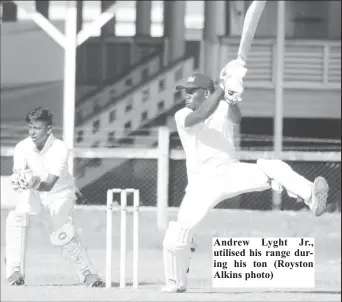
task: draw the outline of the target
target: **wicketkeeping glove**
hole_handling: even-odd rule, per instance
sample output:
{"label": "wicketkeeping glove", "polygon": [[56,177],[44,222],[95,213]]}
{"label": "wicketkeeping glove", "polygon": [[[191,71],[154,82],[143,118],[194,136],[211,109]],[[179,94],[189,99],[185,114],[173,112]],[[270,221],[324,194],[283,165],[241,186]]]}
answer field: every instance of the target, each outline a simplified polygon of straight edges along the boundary
{"label": "wicketkeeping glove", "polygon": [[18,171],[19,179],[19,184],[21,189],[38,189],[39,186],[41,181],[40,177],[36,176],[33,175],[31,170],[27,169],[23,170]]}
{"label": "wicketkeeping glove", "polygon": [[14,190],[18,190],[20,187],[19,179],[19,175],[18,171],[14,170],[12,175],[11,176],[10,180],[12,187]]}

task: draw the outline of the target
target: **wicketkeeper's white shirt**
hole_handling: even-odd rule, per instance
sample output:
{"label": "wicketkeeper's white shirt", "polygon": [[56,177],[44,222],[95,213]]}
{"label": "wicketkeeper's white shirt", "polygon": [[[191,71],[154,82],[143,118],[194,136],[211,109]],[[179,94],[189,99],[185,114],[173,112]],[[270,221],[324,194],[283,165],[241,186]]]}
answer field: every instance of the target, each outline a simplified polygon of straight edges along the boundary
{"label": "wicketkeeper's white shirt", "polygon": [[188,181],[189,185],[198,181],[204,182],[209,176],[214,176],[221,175],[223,169],[227,168],[230,163],[237,161],[236,156],[236,149],[234,143],[234,124],[228,120],[228,114],[229,106],[225,101],[221,101],[215,112],[203,122],[194,125],[189,127],[184,126],[186,116],[193,111],[188,108],[183,108],[175,113],[175,119],[178,132],[185,152]]}
{"label": "wicketkeeper's white shirt", "polygon": [[68,170],[68,150],[64,143],[52,135],[51,133],[43,149],[39,151],[30,137],[27,138],[19,142],[15,147],[13,161],[14,159],[13,169],[30,169],[34,175],[39,176],[43,181],[47,179],[48,174],[52,174],[59,177],[53,188],[49,193],[59,192],[63,190],[70,190],[75,191],[75,186],[74,179],[70,174]]}

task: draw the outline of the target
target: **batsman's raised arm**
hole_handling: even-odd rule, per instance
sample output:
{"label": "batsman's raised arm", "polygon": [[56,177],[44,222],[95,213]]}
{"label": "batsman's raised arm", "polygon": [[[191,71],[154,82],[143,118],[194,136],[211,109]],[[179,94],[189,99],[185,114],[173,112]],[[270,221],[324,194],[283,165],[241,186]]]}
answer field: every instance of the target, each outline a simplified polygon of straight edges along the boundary
{"label": "batsman's raised arm", "polygon": [[[185,127],[189,127],[204,121],[205,120],[216,110],[219,103],[222,98],[223,94],[223,90],[220,86],[211,94],[208,97],[198,108],[186,116],[184,124]],[[187,96],[191,97],[188,93]]]}
{"label": "batsman's raised arm", "polygon": [[242,116],[241,111],[238,104],[236,103],[237,104],[233,104],[229,105],[228,113],[228,117],[229,121],[230,121],[234,124],[239,124],[241,122]]}

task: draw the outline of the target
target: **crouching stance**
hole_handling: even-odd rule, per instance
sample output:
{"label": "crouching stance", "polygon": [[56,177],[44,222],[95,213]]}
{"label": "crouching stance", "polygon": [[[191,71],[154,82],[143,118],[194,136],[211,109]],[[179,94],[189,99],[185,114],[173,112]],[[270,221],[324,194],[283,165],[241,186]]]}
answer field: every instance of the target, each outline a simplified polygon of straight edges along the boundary
{"label": "crouching stance", "polygon": [[238,104],[242,99],[243,88],[242,78],[247,70],[236,60],[227,65],[228,70],[223,74],[236,74],[240,76],[230,76],[223,78],[220,86],[215,90],[213,82],[210,78],[202,74],[194,74],[188,81],[185,86],[178,86],[177,89],[185,89],[186,95],[186,107],[176,112],[175,117],[178,132],[185,152],[188,182],[185,195],[181,204],[176,222],[172,221],[167,229],[163,245],[166,285],[162,290],[166,292],[184,292],[187,287],[187,273],[189,265],[192,238],[198,227],[210,210],[222,201],[244,193],[260,191],[269,189],[286,190],[289,195],[306,204],[317,217],[325,212],[329,186],[323,177],[317,177],[313,183],[298,174],[287,164],[279,160],[260,159],[255,164],[239,162],[233,141],[234,125],[240,122],[241,114]]}
{"label": "crouching stance", "polygon": [[6,222],[6,276],[10,285],[23,285],[25,281],[26,247],[27,243],[27,235],[30,223],[30,217],[41,213],[44,207],[48,209],[53,223],[54,229],[50,237],[51,243],[59,249],[61,253],[73,266],[81,282],[88,286],[95,287],[104,286],[102,281],[92,265],[85,249],[77,236],[73,222],[73,211],[76,198],[76,190],[73,177],[68,173],[68,151],[63,142],[53,136],[52,131],[52,115],[49,110],[39,107],[28,113],[26,117],[29,127],[29,137],[18,143],[15,148],[13,172],[11,179],[12,188],[16,191],[17,205],[15,209],[9,213]]}

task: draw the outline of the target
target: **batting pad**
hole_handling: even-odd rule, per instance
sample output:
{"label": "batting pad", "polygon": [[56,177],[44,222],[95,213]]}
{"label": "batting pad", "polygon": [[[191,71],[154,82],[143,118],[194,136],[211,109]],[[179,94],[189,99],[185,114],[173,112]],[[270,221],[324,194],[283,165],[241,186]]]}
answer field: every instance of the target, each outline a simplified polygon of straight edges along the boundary
{"label": "batting pad", "polygon": [[187,276],[186,276],[189,265],[191,240],[192,240],[191,230],[186,228],[181,227],[176,221],[171,221],[166,232],[163,243],[163,248],[164,264],[166,284],[169,285],[176,285],[180,287],[186,287],[187,283]]}
{"label": "batting pad", "polygon": [[257,164],[260,168],[269,178],[274,180],[286,189],[289,196],[294,198],[298,196],[305,200],[309,200],[311,196],[312,187],[312,183],[308,180],[294,171],[292,169],[288,164],[280,160],[266,159],[258,159]]}
{"label": "batting pad", "polygon": [[29,224],[29,218],[28,214],[14,211],[10,211],[8,215],[6,222],[6,277],[8,278],[12,275],[14,271],[20,271],[24,278],[25,274],[26,255],[27,243],[27,232]]}
{"label": "batting pad", "polygon": [[50,235],[50,240],[53,245],[61,248],[61,251],[64,258],[71,262],[76,270],[81,282],[84,282],[86,277],[90,274],[98,274],[93,268],[88,256],[86,250],[80,242],[76,235],[75,229],[71,222],[63,225],[60,229]]}

